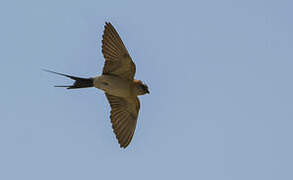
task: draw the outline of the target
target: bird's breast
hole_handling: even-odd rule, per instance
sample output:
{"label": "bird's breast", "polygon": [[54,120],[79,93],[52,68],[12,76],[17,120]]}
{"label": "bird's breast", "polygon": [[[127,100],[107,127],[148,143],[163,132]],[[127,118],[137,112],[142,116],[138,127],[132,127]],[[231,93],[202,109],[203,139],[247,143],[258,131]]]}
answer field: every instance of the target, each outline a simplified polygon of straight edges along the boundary
{"label": "bird's breast", "polygon": [[120,97],[128,97],[133,95],[133,87],[134,89],[133,83],[132,81],[123,79],[119,77],[110,75],[102,75],[95,78],[94,79],[94,87],[95,87],[104,91],[109,94]]}

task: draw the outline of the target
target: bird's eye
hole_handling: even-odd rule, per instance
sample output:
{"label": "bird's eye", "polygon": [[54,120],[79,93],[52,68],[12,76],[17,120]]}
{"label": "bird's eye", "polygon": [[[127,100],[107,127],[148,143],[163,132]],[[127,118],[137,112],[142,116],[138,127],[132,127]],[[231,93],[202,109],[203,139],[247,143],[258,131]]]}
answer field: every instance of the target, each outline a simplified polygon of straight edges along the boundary
{"label": "bird's eye", "polygon": [[141,89],[146,90],[148,88],[143,84],[140,85]]}

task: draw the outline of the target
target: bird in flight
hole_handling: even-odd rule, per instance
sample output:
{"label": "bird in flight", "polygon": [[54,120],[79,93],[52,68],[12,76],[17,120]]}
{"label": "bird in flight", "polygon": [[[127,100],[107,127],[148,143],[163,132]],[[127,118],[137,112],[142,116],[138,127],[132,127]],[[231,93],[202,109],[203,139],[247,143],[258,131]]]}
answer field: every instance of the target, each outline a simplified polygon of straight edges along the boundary
{"label": "bird in flight", "polygon": [[90,78],[82,78],[69,75],[48,70],[45,71],[61,75],[72,79],[76,82],[69,86],[54,86],[57,87],[65,87],[68,89],[73,89],[94,87],[104,91],[110,105],[111,109],[110,117],[113,130],[119,143],[121,148],[126,148],[132,140],[135,130],[140,107],[140,103],[138,96],[149,93],[148,86],[141,81],[134,79],[134,76],[136,71],[136,67],[129,54],[118,33],[110,22],[105,23],[102,44],[102,51],[105,61],[102,75]]}

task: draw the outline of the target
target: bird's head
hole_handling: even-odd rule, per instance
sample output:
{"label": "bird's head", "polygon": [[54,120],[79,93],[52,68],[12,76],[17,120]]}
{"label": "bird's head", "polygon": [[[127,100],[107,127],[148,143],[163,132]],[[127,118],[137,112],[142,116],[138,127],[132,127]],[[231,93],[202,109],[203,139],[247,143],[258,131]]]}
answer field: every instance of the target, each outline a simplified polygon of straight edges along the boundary
{"label": "bird's head", "polygon": [[148,94],[150,93],[147,85],[142,82],[143,81],[138,80],[134,80],[135,86],[136,91],[137,95],[141,95]]}

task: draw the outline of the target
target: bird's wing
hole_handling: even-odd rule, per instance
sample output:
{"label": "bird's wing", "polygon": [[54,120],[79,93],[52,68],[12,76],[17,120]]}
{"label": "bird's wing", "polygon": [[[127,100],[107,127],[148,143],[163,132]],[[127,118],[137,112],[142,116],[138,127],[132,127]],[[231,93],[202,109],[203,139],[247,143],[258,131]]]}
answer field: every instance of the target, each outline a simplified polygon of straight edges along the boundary
{"label": "bird's wing", "polygon": [[126,148],[129,144],[131,141],[135,131],[137,120],[138,115],[140,107],[140,103],[138,98],[137,97],[133,97],[125,98],[115,96],[105,93],[107,94],[105,94],[110,104],[111,108],[111,114],[110,116],[113,130],[120,145],[120,147]]}
{"label": "bird's wing", "polygon": [[133,80],[135,74],[136,68],[128,52],[119,35],[111,23],[107,22],[106,22],[103,36],[102,45],[102,52],[104,56],[105,60],[105,62],[103,70],[103,74],[114,75],[116,75],[124,79],[128,79]]}

